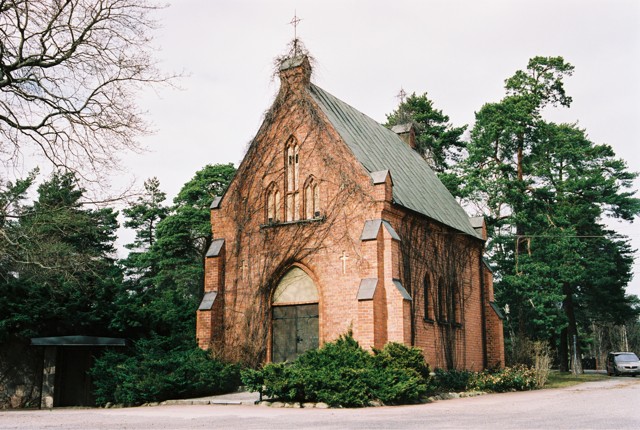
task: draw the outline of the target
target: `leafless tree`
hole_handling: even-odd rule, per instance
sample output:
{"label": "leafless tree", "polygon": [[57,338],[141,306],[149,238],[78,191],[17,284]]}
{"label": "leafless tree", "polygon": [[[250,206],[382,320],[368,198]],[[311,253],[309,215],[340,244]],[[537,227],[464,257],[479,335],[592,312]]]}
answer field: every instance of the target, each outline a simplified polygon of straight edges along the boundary
{"label": "leafless tree", "polygon": [[28,151],[42,156],[56,167],[74,171],[84,180],[99,180],[103,173],[117,166],[117,154],[124,150],[139,150],[135,138],[150,131],[135,102],[135,94],[146,85],[169,82],[170,77],[160,73],[151,54],[150,34],[156,25],[151,13],[162,7],[151,0],[0,0],[0,155],[7,166],[18,163]]}

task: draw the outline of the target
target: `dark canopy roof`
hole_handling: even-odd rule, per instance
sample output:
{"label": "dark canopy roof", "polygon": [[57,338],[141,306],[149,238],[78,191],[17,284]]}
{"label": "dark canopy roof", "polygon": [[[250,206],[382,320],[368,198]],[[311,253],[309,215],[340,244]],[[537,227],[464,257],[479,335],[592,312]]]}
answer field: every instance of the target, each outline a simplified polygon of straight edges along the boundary
{"label": "dark canopy roof", "polygon": [[90,336],[56,336],[54,337],[47,337],[31,338],[31,345],[34,346],[126,346],[126,340],[121,338],[100,337]]}

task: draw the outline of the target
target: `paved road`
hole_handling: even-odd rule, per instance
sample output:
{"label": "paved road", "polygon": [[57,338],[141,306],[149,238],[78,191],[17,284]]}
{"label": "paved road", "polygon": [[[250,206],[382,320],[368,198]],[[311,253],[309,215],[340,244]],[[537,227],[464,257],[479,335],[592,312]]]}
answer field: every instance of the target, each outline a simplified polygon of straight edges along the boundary
{"label": "paved road", "polygon": [[51,411],[0,411],[0,429],[260,429],[300,429],[311,428],[334,429],[599,429],[640,429],[640,378],[611,378],[603,381],[587,383],[565,389],[485,395],[480,397],[446,400],[423,405],[358,409],[279,409],[256,406],[185,406],[181,405],[116,409],[55,409]]}

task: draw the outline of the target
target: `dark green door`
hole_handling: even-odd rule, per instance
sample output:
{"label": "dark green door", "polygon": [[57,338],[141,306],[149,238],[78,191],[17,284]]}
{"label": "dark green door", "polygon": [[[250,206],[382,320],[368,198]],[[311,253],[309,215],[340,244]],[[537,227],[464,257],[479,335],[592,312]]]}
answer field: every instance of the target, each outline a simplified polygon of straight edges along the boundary
{"label": "dark green door", "polygon": [[283,306],[274,306],[272,309],[273,316],[272,327],[272,362],[292,361],[299,355],[308,350],[318,348],[319,344],[318,304],[307,304],[303,305]]}
{"label": "dark green door", "polygon": [[93,394],[93,387],[91,378],[89,372],[93,364],[94,360],[93,354],[95,351],[88,347],[60,347],[58,353],[56,372],[55,397],[54,406],[95,406],[95,401]]}

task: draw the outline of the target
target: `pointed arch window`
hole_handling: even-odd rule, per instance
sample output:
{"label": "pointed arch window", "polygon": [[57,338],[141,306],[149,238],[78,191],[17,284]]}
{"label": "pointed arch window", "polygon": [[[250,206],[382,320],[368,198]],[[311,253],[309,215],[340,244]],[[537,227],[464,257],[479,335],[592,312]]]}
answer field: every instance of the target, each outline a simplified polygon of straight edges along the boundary
{"label": "pointed arch window", "polygon": [[267,194],[267,218],[269,222],[275,221],[275,193],[270,190],[269,190]]}
{"label": "pointed arch window", "polygon": [[276,187],[274,198],[275,218],[275,221],[279,222],[281,219],[281,196],[280,192]]}
{"label": "pointed arch window", "polygon": [[296,221],[300,219],[301,209],[300,193],[299,192],[300,160],[299,147],[295,138],[292,135],[285,146],[285,168],[286,176],[285,180],[286,186],[286,221]]}
{"label": "pointed arch window", "polygon": [[437,305],[438,311],[437,318],[439,322],[447,322],[447,311],[446,296],[447,296],[445,287],[445,283],[443,278],[439,278],[437,289],[437,301],[438,301]]}
{"label": "pointed arch window", "polygon": [[271,183],[267,188],[266,199],[266,210],[267,223],[272,223],[281,221],[281,198],[280,193],[275,183]]}
{"label": "pointed arch window", "polygon": [[432,291],[429,280],[429,275],[425,275],[423,283],[423,291],[424,297],[423,295],[424,307],[424,319],[428,321],[434,321],[433,313],[435,309],[431,310],[432,304],[432,299],[431,297]]}
{"label": "pointed arch window", "polygon": [[319,185],[313,176],[311,176],[305,181],[304,192],[304,207],[305,219],[310,219],[319,218],[320,216]]}
{"label": "pointed arch window", "polygon": [[313,188],[313,196],[314,218],[319,218],[320,216],[320,190],[319,185],[318,183],[314,183]]}
{"label": "pointed arch window", "polygon": [[439,278],[437,297],[438,303],[438,313],[437,318],[439,322],[456,324],[458,319],[457,313],[459,312],[458,305],[459,295],[457,287],[457,282],[454,280],[450,280],[446,283],[443,278]]}

